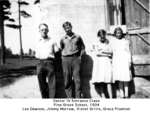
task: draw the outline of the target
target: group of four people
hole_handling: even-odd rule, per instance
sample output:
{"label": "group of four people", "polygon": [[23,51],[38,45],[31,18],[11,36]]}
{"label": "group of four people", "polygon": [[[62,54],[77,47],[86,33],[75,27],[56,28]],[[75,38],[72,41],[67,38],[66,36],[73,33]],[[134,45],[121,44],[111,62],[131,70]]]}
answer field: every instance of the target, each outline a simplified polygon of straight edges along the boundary
{"label": "group of four people", "polygon": [[[85,46],[81,37],[73,32],[71,23],[67,21],[67,22],[63,23],[63,28],[67,34],[61,39],[60,43],[60,47],[59,49],[57,44],[53,39],[48,36],[48,30],[49,32],[48,25],[44,23],[43,23],[39,25],[39,30],[41,35],[41,39],[39,41],[37,45],[36,52],[36,58],[40,59],[37,65],[37,72],[39,84],[39,87],[41,92],[42,98],[54,98],[55,96],[56,84],[56,75],[55,68],[57,63],[56,60],[55,54],[59,51],[61,51],[62,68],[63,72],[65,88],[65,91],[68,98],[82,98],[81,85],[80,79],[81,61],[82,56],[85,52]],[[112,93],[111,84],[115,82],[115,81],[119,81],[119,86],[117,91],[120,92],[120,96],[123,97],[128,97],[128,83],[131,79],[130,71],[131,59],[129,44],[128,40],[124,38],[122,29],[120,28],[116,28],[114,34],[116,37],[112,40],[107,39],[106,32],[105,30],[100,30],[98,31],[98,35],[99,41],[94,50],[94,54],[96,58],[97,57],[94,63],[93,74],[91,82],[96,83],[102,83],[100,82],[108,83],[108,91],[110,99],[112,97]],[[74,87],[73,89],[73,85],[74,83]],[[103,95],[103,90],[102,93]]]}

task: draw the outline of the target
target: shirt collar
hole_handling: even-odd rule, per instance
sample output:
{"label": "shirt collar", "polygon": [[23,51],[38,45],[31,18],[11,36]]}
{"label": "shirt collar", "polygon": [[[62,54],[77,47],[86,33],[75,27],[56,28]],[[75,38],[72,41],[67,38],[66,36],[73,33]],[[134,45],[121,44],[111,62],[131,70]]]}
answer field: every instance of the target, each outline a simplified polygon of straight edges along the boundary
{"label": "shirt collar", "polygon": [[73,35],[71,37],[66,34],[65,37],[65,39],[69,38],[74,39],[76,36],[74,32]]}
{"label": "shirt collar", "polygon": [[48,35],[48,38],[47,39],[41,38],[38,40],[43,41],[47,41],[51,39]]}

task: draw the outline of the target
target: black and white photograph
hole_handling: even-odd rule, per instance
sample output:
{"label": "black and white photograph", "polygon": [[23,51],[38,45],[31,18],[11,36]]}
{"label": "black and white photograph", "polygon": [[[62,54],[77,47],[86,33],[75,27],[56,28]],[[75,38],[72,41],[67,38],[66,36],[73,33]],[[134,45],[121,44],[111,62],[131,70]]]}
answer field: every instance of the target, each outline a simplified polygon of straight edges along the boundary
{"label": "black and white photograph", "polygon": [[[123,100],[150,99],[150,0],[0,0],[0,100],[7,99],[11,100],[18,99],[28,99],[49,100],[53,100],[53,106],[63,106],[62,101],[71,99],[75,107],[82,106],[89,107],[99,105],[100,101],[111,100]],[[87,99],[89,103],[95,102],[96,105],[80,105],[80,102],[85,101]],[[75,101],[79,103],[74,103]]]}

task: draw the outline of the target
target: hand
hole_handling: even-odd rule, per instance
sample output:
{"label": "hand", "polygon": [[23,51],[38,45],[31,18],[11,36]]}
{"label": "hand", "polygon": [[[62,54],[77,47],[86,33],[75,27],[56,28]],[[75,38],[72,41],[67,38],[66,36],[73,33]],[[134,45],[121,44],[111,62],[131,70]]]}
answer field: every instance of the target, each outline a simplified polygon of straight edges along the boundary
{"label": "hand", "polygon": [[132,64],[133,63],[129,62],[129,68],[131,68]]}
{"label": "hand", "polygon": [[95,52],[100,55],[103,54],[103,50],[101,49],[99,49]]}

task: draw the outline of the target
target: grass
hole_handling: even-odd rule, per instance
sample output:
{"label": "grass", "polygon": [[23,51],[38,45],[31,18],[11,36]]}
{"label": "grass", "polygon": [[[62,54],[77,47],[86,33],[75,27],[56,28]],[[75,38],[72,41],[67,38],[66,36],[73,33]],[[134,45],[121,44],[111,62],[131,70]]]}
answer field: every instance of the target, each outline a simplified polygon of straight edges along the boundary
{"label": "grass", "polygon": [[31,75],[35,74],[36,65],[38,61],[36,59],[30,58],[25,58],[22,60],[19,59],[21,58],[8,58],[7,57],[6,62],[4,65],[0,65],[0,76],[1,80],[3,78],[7,78],[11,76],[12,77],[16,77],[24,75]]}
{"label": "grass", "polygon": [[22,60],[21,60],[18,58],[8,58],[7,60],[6,58],[6,63],[4,65],[0,65],[0,72],[7,70],[18,69],[26,67],[36,66],[37,62],[37,60],[35,59],[25,58]]}

